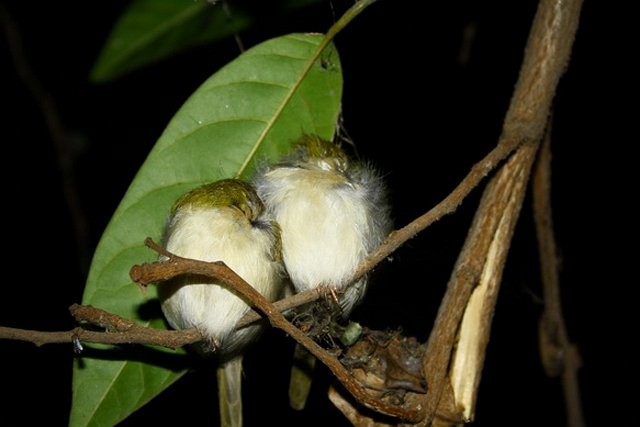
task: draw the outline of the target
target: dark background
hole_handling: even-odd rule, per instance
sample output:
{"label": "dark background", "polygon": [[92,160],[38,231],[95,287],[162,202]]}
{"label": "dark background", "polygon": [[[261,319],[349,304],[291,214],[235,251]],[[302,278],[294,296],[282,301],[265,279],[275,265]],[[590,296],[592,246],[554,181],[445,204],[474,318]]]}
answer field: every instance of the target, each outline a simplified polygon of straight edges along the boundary
{"label": "dark background", "polygon": [[[187,52],[102,86],[90,83],[86,77],[112,26],[127,2],[1,2],[4,34],[0,37],[0,101],[2,106],[5,278],[0,299],[0,325],[41,330],[68,330],[75,326],[66,308],[80,301],[90,258],[106,224],[145,157],[176,110],[203,81],[240,52],[232,39]],[[343,104],[344,125],[362,155],[384,170],[392,194],[395,223],[401,227],[439,202],[496,143],[518,72],[536,1],[426,2],[380,0],[354,21],[335,41],[341,57],[345,81]],[[631,333],[622,334],[625,291],[638,283],[630,262],[635,232],[624,217],[632,212],[629,166],[637,133],[625,130],[635,106],[624,106],[622,99],[634,100],[622,60],[634,51],[623,49],[624,11],[586,0],[571,62],[556,95],[553,139],[554,219],[562,260],[562,295],[569,335],[581,350],[584,365],[580,375],[585,415],[589,426],[633,415],[620,396],[625,394],[614,381],[633,381],[629,365]],[[526,199],[508,260],[493,326],[474,425],[564,426],[562,391],[558,380],[544,377],[536,344],[541,293],[530,199]],[[404,333],[426,341],[445,285],[482,191],[478,188],[459,209],[410,241],[377,269],[367,298],[352,317],[371,328],[401,328]],[[50,345],[39,348],[27,343],[0,341],[3,398],[0,402],[0,425],[11,419],[24,424],[64,425],[69,421],[72,345]],[[285,390],[292,342],[277,331],[267,333],[246,357],[246,425],[349,425],[323,396],[329,377],[322,369],[307,410],[298,414],[288,409]],[[185,420],[211,425],[218,423],[212,373],[199,370],[186,376],[122,425],[163,424]],[[263,4],[257,25],[240,35],[247,48],[270,38],[291,32],[324,32],[351,2],[332,0],[283,18]],[[59,114],[65,137],[62,151],[57,150],[40,106],[16,71],[18,66],[9,50],[19,37],[24,57],[41,88],[53,101],[49,111]],[[86,222],[84,229],[69,207],[69,193]],[[463,33],[473,25],[476,35],[465,45]],[[468,59],[459,57],[467,46]]]}

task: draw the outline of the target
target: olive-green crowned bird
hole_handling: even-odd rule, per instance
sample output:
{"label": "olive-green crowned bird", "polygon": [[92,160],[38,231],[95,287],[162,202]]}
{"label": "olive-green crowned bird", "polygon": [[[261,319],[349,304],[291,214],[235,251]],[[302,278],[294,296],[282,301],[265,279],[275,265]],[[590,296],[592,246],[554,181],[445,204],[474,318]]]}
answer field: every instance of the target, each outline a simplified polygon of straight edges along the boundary
{"label": "olive-green crowned bird", "polygon": [[[379,172],[369,163],[351,160],[339,145],[314,135],[304,135],[297,141],[291,154],[274,165],[262,167],[253,179],[258,194],[265,204],[270,214],[280,226],[282,239],[282,253],[286,270],[296,293],[320,286],[325,287],[338,298],[342,318],[346,319],[365,293],[368,280],[366,276],[354,283],[350,283],[359,263],[385,239],[392,226],[386,188]],[[309,372],[316,360],[298,346],[295,351],[289,395],[291,406],[296,409],[304,409],[311,382]]]}
{"label": "olive-green crowned bird", "polygon": [[[178,256],[205,261],[222,261],[250,284],[268,300],[273,301],[281,296],[283,269],[280,248],[280,232],[277,224],[267,217],[264,205],[250,184],[236,179],[226,179],[200,186],[181,197],[174,205],[165,231],[164,244],[168,251]],[[259,334],[261,325],[253,325],[235,330],[237,323],[249,309],[248,305],[239,297],[214,280],[208,280],[200,276],[183,275],[161,284],[158,289],[162,310],[169,324],[175,329],[198,328],[207,340],[197,347],[200,353],[215,355],[220,363],[217,371],[221,426],[242,426],[242,403],[241,396],[242,356],[247,347]]]}

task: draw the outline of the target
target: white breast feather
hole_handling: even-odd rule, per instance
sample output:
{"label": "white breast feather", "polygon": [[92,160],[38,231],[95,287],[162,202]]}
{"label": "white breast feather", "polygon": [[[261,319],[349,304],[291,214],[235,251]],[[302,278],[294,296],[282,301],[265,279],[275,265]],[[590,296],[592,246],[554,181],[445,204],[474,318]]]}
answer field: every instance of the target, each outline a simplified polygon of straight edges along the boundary
{"label": "white breast feather", "polygon": [[[167,250],[179,256],[206,261],[223,261],[232,269],[271,301],[275,296],[277,269],[275,263],[267,257],[271,250],[272,240],[266,231],[251,226],[247,219],[230,208],[197,209],[186,212],[184,208],[173,217],[170,227],[171,232],[166,244]],[[196,327],[216,342],[225,345],[225,340],[236,324],[249,308],[243,300],[231,293],[222,286],[213,284],[190,284],[181,287],[164,302],[163,310],[171,326],[178,329]],[[244,328],[240,334],[248,332],[248,328]]]}
{"label": "white breast feather", "polygon": [[289,274],[297,290],[302,291],[321,285],[332,285],[338,289],[345,286],[359,263],[367,254],[364,235],[369,229],[365,207],[358,187],[350,184],[342,177],[334,173],[296,169],[279,168],[267,173],[267,181],[271,184],[262,190],[265,202],[271,209],[282,230],[283,256]]}

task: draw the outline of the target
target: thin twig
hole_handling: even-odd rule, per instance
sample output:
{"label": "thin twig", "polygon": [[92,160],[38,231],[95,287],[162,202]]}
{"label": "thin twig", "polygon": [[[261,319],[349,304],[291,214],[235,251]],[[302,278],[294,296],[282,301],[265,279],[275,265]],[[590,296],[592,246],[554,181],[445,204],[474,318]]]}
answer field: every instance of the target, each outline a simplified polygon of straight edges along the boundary
{"label": "thin twig", "polygon": [[8,339],[29,342],[37,346],[48,344],[82,342],[87,342],[107,344],[135,344],[156,345],[174,349],[202,340],[202,336],[197,330],[193,329],[176,331],[172,330],[162,330],[138,326],[123,332],[104,332],[87,330],[79,327],[68,331],[36,331],[0,326],[0,339]]}
{"label": "thin twig", "polygon": [[471,192],[497,165],[511,154],[524,140],[513,138],[503,138],[497,147],[490,152],[481,160],[473,166],[465,178],[455,187],[453,191],[434,207],[402,228],[392,232],[387,239],[366,258],[358,267],[351,281],[356,281],[396,250],[403,244],[414,237],[433,223],[445,216],[454,212],[463,201]]}
{"label": "thin twig", "polygon": [[77,322],[90,323],[106,330],[104,331],[93,331],[78,327],[68,331],[39,331],[14,328],[0,326],[0,339],[9,339],[30,342],[38,346],[59,343],[87,342],[109,344],[135,344],[156,345],[174,349],[203,340],[201,333],[196,328],[177,331],[173,330],[163,330],[139,325],[131,320],[92,306],[74,304],[68,309]]}
{"label": "thin twig", "polygon": [[[503,139],[499,145],[490,152],[481,160],[473,166],[468,174],[447,197],[431,209],[405,226],[390,233],[386,240],[365,258],[358,266],[349,282],[354,283],[368,273],[402,245],[435,222],[447,215],[453,213],[462,202],[481,181],[486,176],[503,160],[507,157],[518,147],[522,140],[510,139]],[[321,289],[315,288],[294,295],[278,301],[273,305],[281,312],[316,300],[323,295]],[[245,326],[261,318],[256,312],[248,312],[239,323],[239,327]]]}
{"label": "thin twig", "polygon": [[[453,191],[440,202],[428,211],[401,228],[391,232],[384,242],[368,255],[358,266],[349,283],[355,283],[398,249],[402,245],[441,218],[454,212],[471,192],[496,166],[516,149],[522,141],[514,139],[505,139],[482,159],[473,166],[465,178],[455,187]],[[292,295],[273,304],[281,312],[316,300],[323,296],[320,288],[315,288]],[[243,316],[237,327],[242,327],[261,319],[258,314],[252,311]]]}
{"label": "thin twig", "polygon": [[542,362],[548,376],[556,376],[561,375],[567,410],[566,414],[568,427],[581,427],[585,425],[583,414],[577,373],[580,368],[580,357],[576,346],[569,340],[564,319],[562,313],[558,267],[558,259],[553,227],[551,200],[551,156],[550,141],[551,127],[549,124],[541,152],[535,169],[533,183],[533,197],[534,213],[540,258],[544,300],[544,311],[539,325],[540,347]]}

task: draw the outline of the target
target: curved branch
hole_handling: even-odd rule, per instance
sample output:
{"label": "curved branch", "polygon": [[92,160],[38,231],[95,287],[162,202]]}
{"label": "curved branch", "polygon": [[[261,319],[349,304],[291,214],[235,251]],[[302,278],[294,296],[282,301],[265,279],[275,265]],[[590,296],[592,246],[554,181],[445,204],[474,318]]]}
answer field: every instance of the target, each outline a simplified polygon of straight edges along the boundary
{"label": "curved branch", "polygon": [[[268,301],[248,283],[222,262],[208,262],[183,258],[163,250],[164,255],[168,255],[169,259],[164,261],[133,266],[129,274],[135,282],[143,286],[167,280],[182,274],[198,274],[214,278],[241,295],[250,306],[267,317],[272,326],[283,331],[306,349],[329,368],[334,375],[357,400],[372,410],[412,422],[418,422],[421,416],[420,411],[396,406],[372,397],[335,357],[292,324]],[[159,247],[148,238],[146,244],[152,248]]]}
{"label": "curved branch", "polygon": [[[390,233],[386,240],[366,257],[358,266],[349,282],[353,284],[369,272],[406,242],[443,217],[454,212],[471,192],[492,170],[512,153],[523,143],[523,139],[507,138],[491,151],[481,160],[473,166],[467,175],[454,189],[448,196],[431,209],[405,226]],[[291,296],[274,303],[274,307],[281,312],[316,300],[323,295],[320,288],[314,288]],[[239,327],[245,326],[258,320],[260,316],[254,312],[249,312],[240,320]]]}

